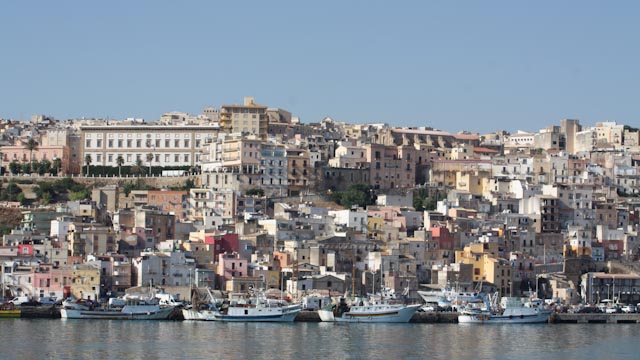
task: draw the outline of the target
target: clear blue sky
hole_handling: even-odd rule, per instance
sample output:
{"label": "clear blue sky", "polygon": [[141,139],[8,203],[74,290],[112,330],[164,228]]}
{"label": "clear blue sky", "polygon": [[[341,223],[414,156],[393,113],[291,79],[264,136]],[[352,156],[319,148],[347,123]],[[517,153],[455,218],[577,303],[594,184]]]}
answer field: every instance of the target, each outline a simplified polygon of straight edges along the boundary
{"label": "clear blue sky", "polygon": [[636,1],[311,1],[4,1],[0,6],[0,118],[28,119],[31,114],[43,113],[62,119],[77,117],[142,117],[152,121],[168,110],[198,113],[207,105],[241,103],[244,96],[253,96],[259,104],[287,109],[307,123],[321,120],[325,116],[351,123],[384,122],[397,126],[430,126],[449,131],[536,130],[565,118],[577,118],[587,125],[606,120],[638,126],[640,71],[640,2]]}

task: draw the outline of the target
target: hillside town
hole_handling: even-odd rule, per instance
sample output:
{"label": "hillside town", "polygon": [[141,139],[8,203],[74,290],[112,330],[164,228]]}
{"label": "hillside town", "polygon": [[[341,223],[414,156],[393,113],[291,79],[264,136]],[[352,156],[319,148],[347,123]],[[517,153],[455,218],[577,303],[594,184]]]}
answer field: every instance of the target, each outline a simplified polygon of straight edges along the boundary
{"label": "hillside town", "polygon": [[624,304],[640,304],[640,183],[640,130],[608,120],[587,126],[574,118],[528,131],[510,129],[481,134],[466,132],[453,133],[428,127],[395,127],[385,123],[351,124],[327,117],[316,123],[306,123],[285,109],[261,105],[249,96],[240,104],[205,107],[200,115],[172,111],[149,123],[142,119],[60,119],[36,114],[29,120],[0,119],[0,220],[3,299],[26,297],[35,300],[72,297],[102,302],[131,290],[154,286],[190,302],[194,289],[208,289],[222,293],[243,293],[253,289],[275,289],[293,302],[309,295],[369,294],[388,288],[419,301],[418,291],[452,289],[458,292],[488,291],[505,296],[524,296],[535,290],[539,297],[568,306],[609,302]]}

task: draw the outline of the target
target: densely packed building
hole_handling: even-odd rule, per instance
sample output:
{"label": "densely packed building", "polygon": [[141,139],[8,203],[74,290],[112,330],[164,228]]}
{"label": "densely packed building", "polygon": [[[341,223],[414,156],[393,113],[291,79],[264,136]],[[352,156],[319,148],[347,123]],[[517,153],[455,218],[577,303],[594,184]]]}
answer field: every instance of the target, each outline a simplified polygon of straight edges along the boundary
{"label": "densely packed building", "polygon": [[[586,126],[571,118],[535,131],[497,131],[488,134],[452,133],[426,127],[399,128],[383,124],[352,125],[328,118],[306,125],[286,110],[256,104],[253,98],[246,98],[243,104],[204,108],[203,114],[166,113],[158,121],[82,119],[62,121],[35,115],[30,122],[0,121],[0,155],[4,187],[30,173],[36,181],[67,176],[94,184],[92,191],[76,202],[57,199],[58,207],[46,206],[35,194],[29,200],[40,209],[22,209],[23,221],[4,235],[0,255],[3,284],[14,294],[92,297],[96,299],[119,293],[132,286],[207,286],[225,291],[243,291],[251,287],[280,288],[297,297],[315,292],[366,292],[382,286],[415,293],[419,285],[481,287],[505,294],[520,294],[548,279],[545,297],[558,297],[568,303],[593,301],[593,290],[580,281],[597,277],[601,287],[610,277],[591,274],[608,261],[620,261],[632,270],[640,254],[639,224],[640,218],[640,138],[638,129],[608,121]],[[153,182],[160,178],[174,179],[174,187],[189,181],[185,188],[175,189]],[[624,294],[627,302],[640,302],[640,291]],[[20,206],[20,202],[5,201],[4,206]]]}

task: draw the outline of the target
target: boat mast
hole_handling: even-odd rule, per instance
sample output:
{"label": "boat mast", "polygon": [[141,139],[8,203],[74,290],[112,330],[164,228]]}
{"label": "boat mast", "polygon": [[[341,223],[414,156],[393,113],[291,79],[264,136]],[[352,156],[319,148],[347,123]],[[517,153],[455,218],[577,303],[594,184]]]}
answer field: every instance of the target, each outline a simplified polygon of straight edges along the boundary
{"label": "boat mast", "polygon": [[351,247],[352,273],[351,279],[352,281],[351,288],[352,292],[354,295],[352,296],[355,296],[355,260],[354,247],[353,243]]}

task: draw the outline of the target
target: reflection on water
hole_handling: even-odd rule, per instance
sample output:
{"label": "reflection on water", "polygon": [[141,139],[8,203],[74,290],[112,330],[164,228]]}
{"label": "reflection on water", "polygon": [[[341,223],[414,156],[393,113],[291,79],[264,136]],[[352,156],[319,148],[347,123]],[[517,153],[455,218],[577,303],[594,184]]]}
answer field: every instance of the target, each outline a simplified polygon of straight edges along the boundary
{"label": "reflection on water", "polygon": [[575,358],[638,359],[640,326],[633,324],[494,325],[420,324],[372,324],[288,323],[284,324],[191,322],[54,320],[1,319],[0,324],[0,354],[3,359],[86,359],[90,358],[173,359],[179,358],[202,359],[275,359],[325,358],[330,359],[497,359],[571,359]]}

